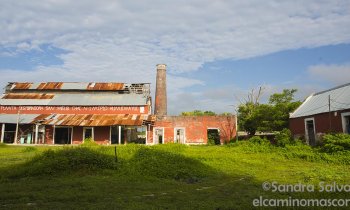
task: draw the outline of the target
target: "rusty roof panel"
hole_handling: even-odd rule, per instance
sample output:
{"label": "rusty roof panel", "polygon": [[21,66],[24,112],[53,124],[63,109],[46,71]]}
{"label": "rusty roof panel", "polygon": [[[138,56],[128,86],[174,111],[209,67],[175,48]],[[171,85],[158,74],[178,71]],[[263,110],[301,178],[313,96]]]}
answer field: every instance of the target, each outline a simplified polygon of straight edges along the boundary
{"label": "rusty roof panel", "polygon": [[[101,126],[124,125],[140,125],[151,124],[155,122],[155,117],[144,115],[132,115],[120,114],[118,115],[49,115],[51,116],[45,115],[41,115],[35,118],[32,122],[42,121],[42,124],[54,125],[63,126]],[[148,120],[142,120],[146,118]]]}
{"label": "rusty roof panel", "polygon": [[57,90],[61,89],[61,88],[63,84],[62,82],[49,82],[45,83],[41,83],[37,88],[37,89],[42,90]]}
{"label": "rusty roof panel", "polygon": [[8,93],[10,94],[6,94],[1,98],[4,99],[51,99],[55,96],[52,94],[39,94],[29,93],[23,94],[25,93]]}
{"label": "rusty roof panel", "polygon": [[10,89],[17,90],[22,90],[29,89],[33,83],[27,83],[29,82],[25,83],[21,83],[17,82],[19,83],[14,83],[14,86]]}
{"label": "rusty roof panel", "polygon": [[87,87],[87,90],[123,90],[124,88],[124,83],[89,83]]}

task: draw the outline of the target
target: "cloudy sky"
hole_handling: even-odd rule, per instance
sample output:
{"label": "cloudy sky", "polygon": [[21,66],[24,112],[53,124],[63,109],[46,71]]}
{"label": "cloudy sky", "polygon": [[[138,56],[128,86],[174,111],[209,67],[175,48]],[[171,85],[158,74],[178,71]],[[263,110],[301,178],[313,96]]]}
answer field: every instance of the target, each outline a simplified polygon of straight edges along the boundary
{"label": "cloudy sky", "polygon": [[289,1],[269,0],[229,0],[180,0],[174,1],[158,0],[128,1],[106,0],[48,0],[42,1],[0,0],[0,84],[3,88],[8,81],[97,81],[134,82],[150,82],[155,86],[156,63],[167,63],[169,113],[174,114],[195,109],[210,110],[218,112],[232,111],[232,105],[237,104],[239,99],[244,98],[248,91],[259,86],[265,86],[264,100],[270,94],[286,88],[299,88],[298,99],[304,99],[308,94],[350,82],[350,0],[293,0]]}

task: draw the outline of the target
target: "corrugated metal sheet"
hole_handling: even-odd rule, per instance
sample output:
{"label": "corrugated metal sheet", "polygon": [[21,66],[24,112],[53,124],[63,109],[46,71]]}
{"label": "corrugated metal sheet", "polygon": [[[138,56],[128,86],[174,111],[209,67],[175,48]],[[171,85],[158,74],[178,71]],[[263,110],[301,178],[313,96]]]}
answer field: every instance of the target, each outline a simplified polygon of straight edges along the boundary
{"label": "corrugated metal sheet", "polygon": [[0,99],[0,105],[9,106],[13,105],[14,106],[33,106],[38,105],[36,106],[43,105],[48,105],[52,99]]}
{"label": "corrugated metal sheet", "polygon": [[86,90],[89,84],[90,83],[84,82],[79,83],[77,82],[67,82],[63,83],[63,84],[61,88],[61,90]]}
{"label": "corrugated metal sheet", "polygon": [[82,93],[76,94],[57,94],[51,99],[3,99],[5,98],[0,99],[0,105],[40,105],[61,106],[120,106],[130,106],[147,105],[147,97],[140,94],[104,94]]}
{"label": "corrugated metal sheet", "polygon": [[16,124],[17,122],[18,116],[19,118],[19,123],[22,124],[28,124],[35,123],[34,119],[38,117],[40,115],[36,114],[27,114],[23,115],[11,114],[0,114],[0,123],[9,123]]}
{"label": "corrugated metal sheet", "polygon": [[108,105],[106,106],[113,105],[121,105],[125,106],[140,105],[146,105],[147,103],[147,98],[140,94],[89,94],[85,93],[83,94],[56,94],[54,98],[50,101],[49,105],[64,105],[71,106],[69,105],[80,106],[89,106]]}
{"label": "corrugated metal sheet", "polygon": [[89,83],[87,87],[88,90],[123,90],[124,88],[124,83]]}
{"label": "corrugated metal sheet", "polygon": [[4,94],[2,98],[3,99],[51,99],[55,96],[52,94],[45,94],[29,93],[10,93],[8,94]]}
{"label": "corrugated metal sheet", "polygon": [[62,88],[60,87],[64,84],[61,82],[49,82],[45,83],[41,83],[37,88],[37,89],[42,90],[58,90]]}
{"label": "corrugated metal sheet", "polygon": [[108,115],[64,115],[58,114],[56,115],[41,115],[36,117],[33,122],[41,121],[42,124],[50,125],[65,126],[101,126],[122,125],[144,125],[145,122],[154,123],[156,117],[152,115],[136,115],[130,114]]}
{"label": "corrugated metal sheet", "polygon": [[325,113],[329,111],[329,94],[331,98],[331,111],[337,111],[346,109],[350,109],[350,83],[345,85],[341,86],[325,91],[311,95],[307,99],[295,112],[291,114],[290,118],[295,118],[314,115],[316,114]]}
{"label": "corrugated metal sheet", "polygon": [[29,89],[31,87],[32,83],[27,83],[29,82],[25,83],[21,83],[17,82],[13,84],[14,86],[10,89],[18,90],[22,90]]}

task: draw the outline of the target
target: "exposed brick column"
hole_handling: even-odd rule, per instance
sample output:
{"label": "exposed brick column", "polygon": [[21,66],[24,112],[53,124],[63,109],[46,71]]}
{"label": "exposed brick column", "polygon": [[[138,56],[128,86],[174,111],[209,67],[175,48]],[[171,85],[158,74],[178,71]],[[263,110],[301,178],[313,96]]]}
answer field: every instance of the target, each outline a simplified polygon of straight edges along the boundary
{"label": "exposed brick column", "polygon": [[167,115],[167,99],[166,80],[166,65],[164,64],[158,64],[157,67],[156,87],[155,106],[155,112],[154,110],[155,115],[162,116],[163,116]]}

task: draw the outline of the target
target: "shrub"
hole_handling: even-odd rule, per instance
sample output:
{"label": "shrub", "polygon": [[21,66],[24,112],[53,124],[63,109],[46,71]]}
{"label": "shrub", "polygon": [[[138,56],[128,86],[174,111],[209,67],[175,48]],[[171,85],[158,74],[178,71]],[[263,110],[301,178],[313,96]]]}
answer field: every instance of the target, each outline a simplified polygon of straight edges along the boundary
{"label": "shrub", "polygon": [[283,129],[283,130],[277,133],[275,137],[275,141],[277,146],[282,147],[286,147],[284,146],[288,145],[292,143],[292,138],[291,131],[288,129]]}
{"label": "shrub", "polygon": [[23,177],[37,176],[44,175],[52,175],[65,173],[80,172],[98,171],[100,169],[115,169],[117,166],[113,156],[104,154],[96,150],[90,148],[78,147],[73,148],[67,148],[55,150],[47,150],[42,153],[35,156],[29,161],[17,166],[13,166],[12,170],[7,170],[5,175],[12,178]]}
{"label": "shrub", "polygon": [[87,138],[85,140],[84,138],[84,142],[80,145],[83,146],[100,146],[91,138]]}
{"label": "shrub", "polygon": [[327,134],[323,136],[323,141],[324,145],[323,146],[323,150],[330,153],[348,150],[350,150],[350,135],[346,134]]}
{"label": "shrub", "polygon": [[37,151],[37,148],[33,147],[26,147],[21,151],[26,152],[33,152]]}
{"label": "shrub", "polygon": [[254,136],[250,138],[249,141],[250,142],[254,144],[260,144],[260,145],[264,144],[268,144],[270,143],[266,138],[262,138],[258,136]]}

